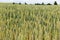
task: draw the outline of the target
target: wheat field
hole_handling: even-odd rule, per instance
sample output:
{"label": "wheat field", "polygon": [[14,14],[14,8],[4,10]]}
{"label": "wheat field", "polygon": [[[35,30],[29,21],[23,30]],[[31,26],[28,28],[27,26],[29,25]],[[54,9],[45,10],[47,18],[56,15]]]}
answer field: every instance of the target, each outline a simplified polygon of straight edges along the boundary
{"label": "wheat field", "polygon": [[25,5],[21,4],[23,5],[16,4],[12,5],[14,4],[1,4],[0,2],[0,40],[60,40],[60,6],[58,5]]}

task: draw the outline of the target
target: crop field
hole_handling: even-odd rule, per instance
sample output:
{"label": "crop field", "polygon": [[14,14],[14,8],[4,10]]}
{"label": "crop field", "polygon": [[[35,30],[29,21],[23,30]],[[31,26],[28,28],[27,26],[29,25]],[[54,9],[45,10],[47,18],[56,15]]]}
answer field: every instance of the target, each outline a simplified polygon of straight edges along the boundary
{"label": "crop field", "polygon": [[27,5],[21,4],[23,5],[15,4],[1,4],[0,2],[0,40],[60,40],[60,6],[58,5]]}

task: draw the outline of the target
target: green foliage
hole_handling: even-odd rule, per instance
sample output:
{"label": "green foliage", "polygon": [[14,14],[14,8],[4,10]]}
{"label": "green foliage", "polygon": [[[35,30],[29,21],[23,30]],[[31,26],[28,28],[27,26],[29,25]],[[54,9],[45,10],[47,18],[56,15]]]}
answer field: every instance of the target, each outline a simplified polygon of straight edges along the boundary
{"label": "green foliage", "polygon": [[44,5],[43,1],[41,5]]}
{"label": "green foliage", "polygon": [[15,2],[12,3],[15,4]]}
{"label": "green foliage", "polygon": [[25,4],[26,5],[27,5],[26,1]]}
{"label": "green foliage", "polygon": [[21,3],[18,4],[21,5]]}
{"label": "green foliage", "polygon": [[53,5],[49,3],[48,3],[47,5]]}
{"label": "green foliage", "polygon": [[42,5],[39,3],[35,3],[35,5]]}
{"label": "green foliage", "polygon": [[57,5],[57,2],[55,0],[54,5]]}

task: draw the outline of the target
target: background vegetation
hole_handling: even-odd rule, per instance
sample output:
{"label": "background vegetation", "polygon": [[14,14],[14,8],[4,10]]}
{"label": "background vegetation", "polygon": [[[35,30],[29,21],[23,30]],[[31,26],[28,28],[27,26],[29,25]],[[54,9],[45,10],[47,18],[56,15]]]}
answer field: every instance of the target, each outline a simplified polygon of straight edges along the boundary
{"label": "background vegetation", "polygon": [[[53,4],[49,3],[45,4],[44,2],[40,3],[35,3],[35,5],[58,5],[57,1],[56,0]],[[30,5],[29,4],[25,2],[24,4],[26,5]],[[21,5],[22,3],[21,2],[17,3]],[[13,4],[16,4],[14,1]],[[34,5],[33,3],[32,5]]]}

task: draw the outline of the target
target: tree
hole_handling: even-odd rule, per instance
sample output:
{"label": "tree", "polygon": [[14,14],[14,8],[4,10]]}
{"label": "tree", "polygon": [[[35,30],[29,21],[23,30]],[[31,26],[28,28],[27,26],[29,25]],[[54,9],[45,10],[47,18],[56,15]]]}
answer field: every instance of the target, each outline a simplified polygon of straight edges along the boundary
{"label": "tree", "polygon": [[44,5],[43,1],[41,5]]}
{"label": "tree", "polygon": [[26,1],[25,4],[26,5],[27,5]]}
{"label": "tree", "polygon": [[35,3],[35,5],[42,5],[39,3]]}
{"label": "tree", "polygon": [[55,0],[54,5],[57,5],[57,2]]}
{"label": "tree", "polygon": [[49,3],[48,3],[47,5],[53,5]]}
{"label": "tree", "polygon": [[12,3],[15,4],[15,2]]}
{"label": "tree", "polygon": [[20,5],[22,4],[20,3],[19,3]]}

